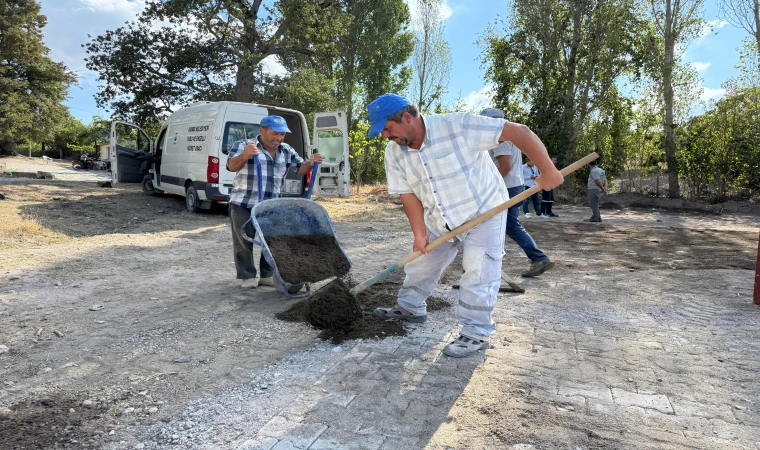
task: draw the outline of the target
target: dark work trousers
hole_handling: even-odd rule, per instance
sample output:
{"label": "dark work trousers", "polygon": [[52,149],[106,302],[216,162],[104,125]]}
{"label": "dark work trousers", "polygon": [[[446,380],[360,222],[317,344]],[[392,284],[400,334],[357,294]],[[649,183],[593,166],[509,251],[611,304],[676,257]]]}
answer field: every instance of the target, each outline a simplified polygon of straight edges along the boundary
{"label": "dark work trousers", "polygon": [[[238,279],[247,279],[256,278],[257,274],[256,268],[253,261],[253,244],[244,238],[242,232],[243,225],[250,219],[251,209],[230,203],[229,206],[229,214],[232,231],[234,259]],[[268,278],[273,276],[274,270],[266,261],[262,253],[259,263],[261,274],[261,278]],[[246,232],[249,237],[254,237],[256,231],[250,223],[246,228]]]}
{"label": "dark work trousers", "polygon": [[542,196],[541,211],[542,215],[548,215],[552,214],[552,209],[554,201],[554,197],[553,190],[542,190]]}
{"label": "dark work trousers", "polygon": [[600,204],[600,200],[602,195],[602,191],[598,189],[589,188],[588,193],[589,205],[592,211],[591,221],[601,221],[600,210],[599,206]]}
{"label": "dark work trousers", "polygon": [[[536,192],[528,198],[524,200],[523,205],[523,211],[525,214],[529,213],[529,204],[532,203],[535,211],[536,215],[541,215],[541,211],[540,200],[539,201],[540,193]],[[525,186],[525,190],[527,190],[531,187]]]}

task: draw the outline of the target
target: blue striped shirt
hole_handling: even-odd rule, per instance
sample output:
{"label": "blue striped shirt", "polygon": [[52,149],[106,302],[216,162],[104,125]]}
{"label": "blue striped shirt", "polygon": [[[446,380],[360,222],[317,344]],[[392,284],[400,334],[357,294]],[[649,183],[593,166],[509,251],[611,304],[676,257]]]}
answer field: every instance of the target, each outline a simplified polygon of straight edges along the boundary
{"label": "blue striped shirt", "polygon": [[[243,140],[235,142],[232,146],[228,156],[229,160],[243,152],[244,147],[249,143],[255,143],[259,151],[259,157],[262,168],[262,174],[263,200],[280,197],[283,180],[288,169],[294,165],[298,169],[304,161],[289,144],[283,143],[279,146],[273,159],[268,151],[263,148],[258,138],[251,140]],[[258,203],[258,184],[256,178],[256,166],[254,158],[250,158],[244,166],[237,172],[233,182],[233,186],[230,197],[230,202],[250,209]]]}
{"label": "blue striped shirt", "polygon": [[[425,211],[424,217],[427,228],[440,236],[485,212],[507,201],[509,197],[503,180],[491,159],[488,150],[496,146],[506,121],[477,115],[458,113],[423,117],[426,129],[425,138],[419,151],[390,141],[386,146],[385,163],[389,193],[394,195],[412,193],[421,201]],[[467,232],[459,236],[463,239]]]}

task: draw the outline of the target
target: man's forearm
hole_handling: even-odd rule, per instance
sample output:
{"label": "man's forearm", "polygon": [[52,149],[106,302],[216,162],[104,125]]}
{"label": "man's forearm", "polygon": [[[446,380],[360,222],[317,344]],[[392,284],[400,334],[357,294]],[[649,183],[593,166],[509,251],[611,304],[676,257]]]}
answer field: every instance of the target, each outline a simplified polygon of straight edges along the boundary
{"label": "man's forearm", "polygon": [[229,159],[227,163],[228,170],[232,172],[236,172],[240,170],[244,167],[247,162],[249,158],[246,158],[245,154],[241,154]]}
{"label": "man's forearm", "polygon": [[501,135],[499,141],[510,141],[522,151],[538,168],[541,173],[548,172],[554,167],[545,147],[539,138],[527,126],[515,123],[507,122],[504,127]]}
{"label": "man's forearm", "polygon": [[414,235],[416,237],[427,236],[427,230],[424,221],[424,209],[422,204],[415,194],[400,194],[400,198],[403,205],[404,211],[407,216]]}
{"label": "man's forearm", "polygon": [[303,163],[302,163],[297,172],[300,175],[304,175],[310,172],[312,169],[314,165],[313,161],[310,160]]}

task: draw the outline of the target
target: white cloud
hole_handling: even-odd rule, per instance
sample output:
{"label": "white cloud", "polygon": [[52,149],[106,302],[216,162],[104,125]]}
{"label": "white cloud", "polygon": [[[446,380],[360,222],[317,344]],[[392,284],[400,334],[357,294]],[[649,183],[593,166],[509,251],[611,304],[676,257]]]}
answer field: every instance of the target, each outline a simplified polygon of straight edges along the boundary
{"label": "white cloud", "polygon": [[145,7],[144,0],[80,0],[86,9],[96,13],[119,13],[127,15],[138,15]]}
{"label": "white cloud", "polygon": [[[419,11],[416,0],[405,0],[409,9],[412,22],[413,24],[419,15]],[[444,22],[447,20],[453,15],[453,11],[447,0],[442,0],[442,14]]]}
{"label": "white cloud", "polygon": [[707,103],[707,102],[716,101],[720,99],[725,96],[726,90],[722,88],[715,89],[702,86],[703,91],[699,99]]}
{"label": "white cloud", "polygon": [[487,85],[478,91],[474,91],[467,95],[462,101],[465,112],[479,113],[484,108],[491,106],[493,91],[493,86]]}
{"label": "white cloud", "polygon": [[729,24],[726,20],[716,19],[715,20],[707,21],[703,24],[702,29],[698,33],[692,44],[695,46],[699,46],[711,34],[717,34],[718,30]]}
{"label": "white cloud", "polygon": [[709,62],[694,62],[690,65],[698,72],[703,72],[710,67],[711,63]]}
{"label": "white cloud", "polygon": [[283,76],[288,73],[284,66],[280,62],[279,58],[275,55],[271,55],[264,59],[261,63],[263,66],[263,72],[267,73],[273,76]]}

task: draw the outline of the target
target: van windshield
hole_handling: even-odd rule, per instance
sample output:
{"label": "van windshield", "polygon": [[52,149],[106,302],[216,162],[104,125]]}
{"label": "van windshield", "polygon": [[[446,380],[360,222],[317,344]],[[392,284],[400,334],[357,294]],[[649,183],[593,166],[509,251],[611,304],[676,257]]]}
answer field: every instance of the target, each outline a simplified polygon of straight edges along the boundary
{"label": "van windshield", "polygon": [[225,126],[225,130],[222,148],[222,153],[227,155],[235,142],[248,139],[254,139],[259,133],[259,125],[257,124],[233,122],[227,122]]}

